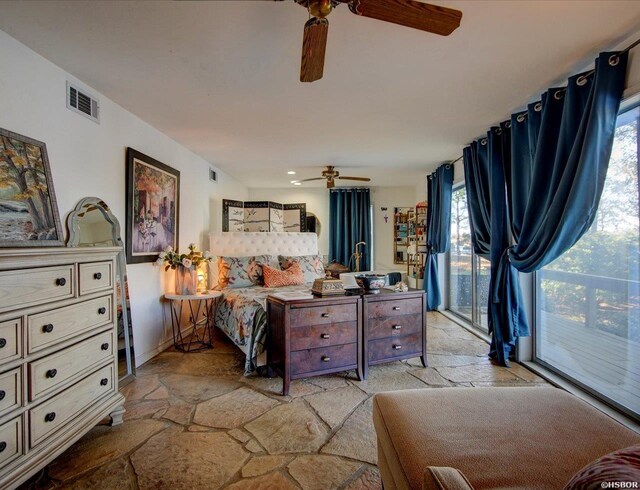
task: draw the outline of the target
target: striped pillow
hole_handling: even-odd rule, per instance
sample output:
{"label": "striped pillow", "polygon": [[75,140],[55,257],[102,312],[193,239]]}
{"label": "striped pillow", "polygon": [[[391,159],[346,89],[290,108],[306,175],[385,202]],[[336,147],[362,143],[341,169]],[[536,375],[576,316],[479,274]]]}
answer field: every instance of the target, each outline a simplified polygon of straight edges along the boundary
{"label": "striped pillow", "polygon": [[616,486],[626,483],[631,485],[635,482],[640,481],[640,445],[635,445],[630,447],[618,450],[601,457],[580,470],[565,486],[563,490],[591,490],[603,488],[636,488],[633,486]]}
{"label": "striped pillow", "polygon": [[303,271],[298,263],[293,263],[290,267],[285,270],[276,269],[267,265],[263,265],[264,286],[268,288],[273,288],[292,285],[301,285],[305,283]]}

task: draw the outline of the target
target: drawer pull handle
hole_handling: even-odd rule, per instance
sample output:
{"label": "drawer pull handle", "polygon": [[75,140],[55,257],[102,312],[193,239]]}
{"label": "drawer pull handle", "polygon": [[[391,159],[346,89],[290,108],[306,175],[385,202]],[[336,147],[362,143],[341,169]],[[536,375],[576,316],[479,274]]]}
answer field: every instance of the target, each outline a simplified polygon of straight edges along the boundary
{"label": "drawer pull handle", "polygon": [[49,378],[54,378],[57,374],[57,369],[51,369],[46,372],[46,377]]}
{"label": "drawer pull handle", "polygon": [[5,338],[0,338],[0,348],[4,348],[6,346],[7,342]]}
{"label": "drawer pull handle", "polygon": [[55,282],[56,285],[59,286],[65,286],[66,284],[66,278],[62,277],[64,278],[57,278]]}
{"label": "drawer pull handle", "polygon": [[393,325],[392,329],[395,330],[399,330],[403,327],[400,325]]}
{"label": "drawer pull handle", "polygon": [[100,280],[102,278],[102,274],[99,272],[98,272],[94,274],[94,279],[96,280]]}
{"label": "drawer pull handle", "polygon": [[108,378],[102,378],[100,382],[101,387],[102,386],[106,386],[108,383]]}
{"label": "drawer pull handle", "polygon": [[98,310],[98,314],[102,315],[106,313],[106,308],[104,307],[100,307]]}
{"label": "drawer pull handle", "polygon": [[328,356],[322,356],[321,360],[324,362],[328,362],[332,359]]}
{"label": "drawer pull handle", "polygon": [[54,421],[56,417],[56,413],[55,412],[51,412],[46,414],[44,419],[46,423],[47,422],[52,422]]}
{"label": "drawer pull handle", "polygon": [[321,338],[324,339],[328,339],[330,338],[330,334],[326,333],[322,333],[324,334],[321,334]]}
{"label": "drawer pull handle", "polygon": [[399,350],[403,348],[402,347],[401,345],[394,344],[396,345],[393,345],[393,349],[395,350]]}
{"label": "drawer pull handle", "polygon": [[395,306],[391,309],[393,309],[393,311],[399,311],[400,309],[400,307],[399,306]]}
{"label": "drawer pull handle", "polygon": [[45,324],[42,329],[44,333],[50,333],[52,332],[54,328],[53,324]]}
{"label": "drawer pull handle", "polygon": [[7,443],[3,441],[1,442],[0,443],[0,453],[4,451],[6,449],[7,445]]}
{"label": "drawer pull handle", "polygon": [[107,343],[103,343],[101,346],[101,350],[105,351],[108,350],[109,346],[109,344]]}
{"label": "drawer pull handle", "polygon": [[329,317],[329,313],[323,313],[322,312],[321,317],[326,318],[327,318]]}
{"label": "drawer pull handle", "polygon": [[4,390],[0,390],[0,401],[4,399],[6,395],[6,392]]}

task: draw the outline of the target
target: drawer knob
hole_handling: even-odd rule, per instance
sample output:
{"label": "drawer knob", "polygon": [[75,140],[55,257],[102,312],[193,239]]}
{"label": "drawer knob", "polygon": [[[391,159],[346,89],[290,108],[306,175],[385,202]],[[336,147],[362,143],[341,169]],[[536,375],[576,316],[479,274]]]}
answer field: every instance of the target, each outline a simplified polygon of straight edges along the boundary
{"label": "drawer knob", "polygon": [[52,332],[54,328],[53,324],[45,324],[42,329],[44,333],[50,333]]}
{"label": "drawer knob", "polygon": [[104,307],[100,307],[98,310],[98,314],[102,315],[106,313],[106,308]]}
{"label": "drawer knob", "polygon": [[49,378],[54,378],[57,374],[57,369],[51,369],[46,372],[46,377]]}
{"label": "drawer knob", "polygon": [[100,280],[102,278],[102,274],[100,272],[96,272],[98,273],[95,273],[93,277],[94,277],[95,280]]}
{"label": "drawer knob", "polygon": [[59,286],[65,286],[66,284],[66,278],[62,277],[64,278],[57,278],[55,282],[56,285]]}
{"label": "drawer knob", "polygon": [[394,330],[399,330],[403,327],[400,325],[393,325],[392,328]]}
{"label": "drawer knob", "polygon": [[400,345],[394,344],[393,347],[394,350],[399,350],[403,347]]}
{"label": "drawer knob", "polygon": [[322,333],[324,334],[321,334],[321,338],[324,339],[328,339],[330,338],[330,334],[326,333]]}
{"label": "drawer knob", "polygon": [[322,356],[321,360],[324,362],[328,362],[332,359],[328,356]]}
{"label": "drawer knob", "polygon": [[399,311],[400,309],[400,307],[399,306],[395,306],[391,309],[393,309],[393,311]]}
{"label": "drawer knob", "polygon": [[329,313],[323,313],[322,312],[321,317],[326,318],[327,318],[329,317]]}
{"label": "drawer knob", "polygon": [[54,412],[50,412],[46,414],[44,419],[46,423],[47,422],[52,422],[54,421],[56,417],[56,413]]}
{"label": "drawer knob", "polygon": [[0,338],[0,348],[4,348],[5,347],[7,342],[5,338]]}
{"label": "drawer knob", "polygon": [[0,443],[0,453],[4,451],[6,449],[7,445],[7,443],[3,441],[1,442]]}
{"label": "drawer knob", "polygon": [[103,343],[101,346],[101,350],[105,351],[108,350],[109,346],[109,344],[107,343]]}
{"label": "drawer knob", "polygon": [[102,378],[100,382],[101,387],[102,386],[106,386],[108,383],[108,378]]}
{"label": "drawer knob", "polygon": [[4,390],[0,390],[0,401],[4,399],[6,395],[6,392]]}

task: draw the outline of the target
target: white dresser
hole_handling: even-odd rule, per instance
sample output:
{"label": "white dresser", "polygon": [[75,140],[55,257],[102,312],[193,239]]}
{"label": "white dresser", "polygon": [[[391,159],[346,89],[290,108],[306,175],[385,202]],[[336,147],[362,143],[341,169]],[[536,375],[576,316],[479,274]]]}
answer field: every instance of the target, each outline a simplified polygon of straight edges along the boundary
{"label": "white dresser", "polygon": [[111,415],[113,424],[122,423],[124,397],[118,393],[117,347],[115,282],[116,248],[26,248],[0,250],[0,488],[14,488],[59,455],[106,416]]}

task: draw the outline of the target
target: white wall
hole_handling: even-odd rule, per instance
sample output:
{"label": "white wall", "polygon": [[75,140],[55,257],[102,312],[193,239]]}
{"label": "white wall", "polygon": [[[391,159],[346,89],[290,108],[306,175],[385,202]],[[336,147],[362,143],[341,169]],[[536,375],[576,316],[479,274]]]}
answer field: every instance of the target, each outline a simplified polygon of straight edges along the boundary
{"label": "white wall", "polygon": [[[66,81],[76,79],[0,30],[0,57],[5,68],[0,71],[0,127],[43,141],[47,146],[59,211],[63,222],[67,214],[82,197],[97,196],[107,202],[125,229],[125,152],[128,145],[181,171],[180,219],[179,228],[180,247],[184,248],[190,241],[206,247],[208,230],[221,230],[221,198],[245,199],[248,195],[247,188],[219,170],[218,184],[208,182],[209,163],[100,94],[91,91],[100,98],[100,125],[66,109],[65,94]],[[146,361],[168,345],[171,334],[168,311],[160,300],[163,293],[164,274],[150,264],[136,264],[128,267],[136,357],[136,364]]]}

